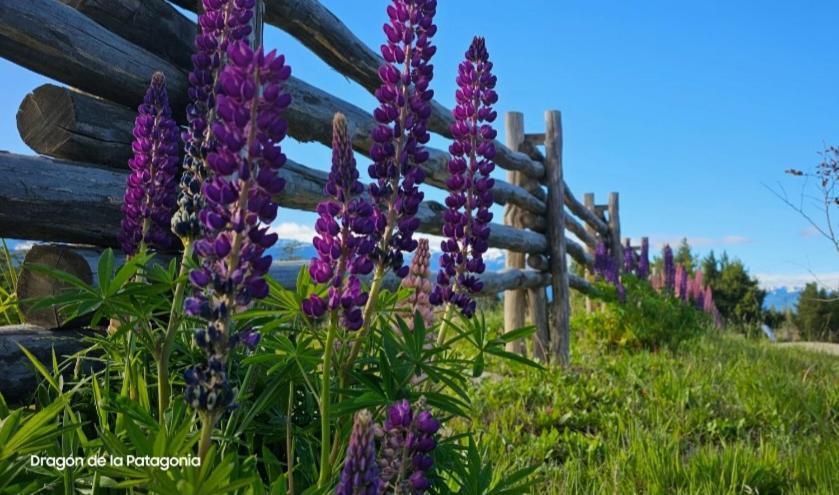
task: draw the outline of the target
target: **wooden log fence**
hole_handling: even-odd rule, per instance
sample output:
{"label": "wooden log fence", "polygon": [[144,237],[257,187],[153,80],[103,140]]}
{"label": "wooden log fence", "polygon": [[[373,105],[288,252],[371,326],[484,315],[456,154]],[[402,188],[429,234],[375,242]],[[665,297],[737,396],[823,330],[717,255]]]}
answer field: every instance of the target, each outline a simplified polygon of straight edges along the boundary
{"label": "wooden log fence", "polygon": [[[43,157],[0,153],[0,222],[0,236],[62,244],[41,250],[41,258],[58,267],[69,260],[85,259],[90,270],[95,271],[93,260],[103,247],[116,246],[135,111],[155,70],[165,73],[175,117],[183,123],[195,25],[171,4],[194,11],[197,1],[193,0],[5,0],[0,3],[0,56],[70,87],[49,83],[36,88],[22,101],[17,114],[18,130],[24,142]],[[597,207],[590,193],[580,203],[563,178],[561,115],[557,110],[545,113],[545,132],[526,133],[522,113],[505,114],[505,143],[496,141],[496,163],[508,173],[507,180],[496,180],[493,201],[505,207],[504,222],[491,224],[490,246],[506,250],[506,269],[481,275],[486,295],[505,291],[505,330],[522,327],[528,319],[537,329],[531,348],[535,358],[567,364],[569,343],[569,288],[591,295],[595,293],[589,279],[569,273],[569,256],[591,274],[595,246],[602,241],[617,255],[621,248],[618,194],[611,193],[608,207]],[[383,60],[317,0],[276,0],[265,3],[264,21],[290,33],[331,66],[372,93],[379,85],[377,70]],[[286,86],[294,101],[286,113],[291,138],[331,145],[331,118],[338,111],[347,117],[354,150],[369,157],[375,121],[370,113],[306,82],[295,73]],[[280,173],[288,185],[275,199],[283,207],[313,211],[322,197],[327,173],[289,159]],[[423,166],[429,186],[446,188],[448,152],[428,147],[429,159]],[[431,200],[419,206],[420,233],[441,234],[443,206]],[[451,111],[434,101],[428,130],[450,139]],[[292,288],[303,261],[275,262],[269,273],[284,286]],[[23,288],[25,298],[39,298],[60,289],[40,280]],[[57,325],[54,313],[38,322],[49,327]],[[523,353],[528,345],[521,342],[511,343],[510,349]],[[395,288],[395,277],[385,284]]]}

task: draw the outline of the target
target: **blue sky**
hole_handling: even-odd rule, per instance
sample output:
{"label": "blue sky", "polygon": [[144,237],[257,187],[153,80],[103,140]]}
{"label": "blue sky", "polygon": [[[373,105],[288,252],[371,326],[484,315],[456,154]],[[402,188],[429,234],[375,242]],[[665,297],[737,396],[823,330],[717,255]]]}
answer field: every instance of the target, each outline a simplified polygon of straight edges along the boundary
{"label": "blue sky", "polygon": [[[818,162],[817,152],[827,143],[839,144],[839,59],[835,53],[835,23],[839,15],[839,2],[710,1],[702,2],[646,2],[526,0],[512,4],[499,0],[440,1],[438,7],[434,87],[438,101],[452,106],[456,66],[473,34],[485,35],[499,81],[499,112],[524,111],[527,132],[541,132],[546,108],[563,111],[566,179],[577,196],[592,190],[604,202],[609,191],[620,191],[623,234],[636,238],[647,234],[657,243],[688,237],[700,253],[724,250],[740,258],[769,285],[797,285],[817,276],[831,286],[839,285],[839,256],[766,188],[779,182],[796,195],[801,184],[783,174],[788,167],[810,168]],[[295,75],[366,109],[372,110],[376,101],[358,85],[337,73],[288,35],[270,27],[266,33],[266,45],[285,53]],[[14,115],[22,98],[45,79],[0,59],[3,88],[0,97],[0,149],[31,154],[17,135]],[[368,46],[379,47],[386,0],[323,0]],[[314,167],[327,169],[330,152],[322,145],[289,142],[285,149],[291,158]],[[278,230],[304,239],[313,215],[283,209]],[[431,143],[441,148],[446,142],[436,138]],[[369,160],[359,156],[359,164],[365,169]]]}

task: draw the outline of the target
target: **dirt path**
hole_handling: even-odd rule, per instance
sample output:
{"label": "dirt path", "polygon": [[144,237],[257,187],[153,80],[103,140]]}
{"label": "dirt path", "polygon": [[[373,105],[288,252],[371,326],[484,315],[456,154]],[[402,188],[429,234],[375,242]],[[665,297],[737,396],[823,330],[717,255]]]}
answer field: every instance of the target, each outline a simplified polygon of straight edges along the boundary
{"label": "dirt path", "polygon": [[785,343],[779,343],[778,346],[783,347],[798,348],[812,351],[828,353],[839,356],[839,344],[822,342],[789,342]]}

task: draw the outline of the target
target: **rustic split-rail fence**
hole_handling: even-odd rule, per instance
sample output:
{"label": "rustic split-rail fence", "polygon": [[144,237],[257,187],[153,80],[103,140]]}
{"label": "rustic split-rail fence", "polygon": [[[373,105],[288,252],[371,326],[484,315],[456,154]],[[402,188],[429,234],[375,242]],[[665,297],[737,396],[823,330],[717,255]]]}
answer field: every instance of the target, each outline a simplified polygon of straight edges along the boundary
{"label": "rustic split-rail fence", "polygon": [[[96,249],[116,245],[136,106],[141,102],[152,72],[161,71],[166,75],[175,117],[183,123],[196,24],[171,4],[194,11],[199,2],[191,0],[73,0],[1,0],[0,5],[0,56],[62,84],[45,84],[32,90],[20,105],[16,119],[21,138],[38,156],[0,152],[0,237],[50,242],[28,252],[18,291],[22,300],[48,294],[57,288],[38,274],[26,270],[26,263],[50,264],[91,279]],[[591,273],[596,243],[606,242],[619,263],[622,257],[618,193],[609,193],[607,205],[597,204],[590,192],[579,202],[563,179],[563,137],[560,111],[545,111],[543,132],[526,133],[523,114],[511,111],[505,115],[505,143],[497,142],[496,164],[507,171],[507,180],[497,180],[493,193],[495,203],[506,206],[502,223],[491,224],[490,246],[507,250],[505,270],[482,275],[485,293],[504,292],[505,329],[520,328],[529,320],[537,329],[532,350],[536,357],[566,364],[569,350],[569,289],[588,294],[593,289],[587,278],[569,273],[568,256]],[[267,0],[264,7],[264,21],[291,34],[333,68],[373,93],[379,84],[377,70],[383,60],[317,0]],[[331,145],[331,119],[337,111],[348,117],[354,150],[369,157],[374,123],[371,113],[293,76],[285,86],[294,99],[286,114],[291,138]],[[23,308],[28,323],[40,325],[0,329],[0,363],[19,350],[9,342],[34,345],[46,342],[70,347],[79,337],[50,330],[60,324],[54,312],[30,312]],[[280,173],[288,181],[285,189],[276,199],[282,207],[313,211],[321,199],[327,173],[291,159]],[[422,165],[431,186],[445,188],[449,153],[431,147],[429,160]],[[419,207],[420,233],[441,233],[443,204],[428,200]],[[450,139],[451,111],[434,101],[428,130]],[[300,262],[275,262],[270,274],[287,287],[293,286]],[[524,352],[524,342],[510,344],[512,350]]]}

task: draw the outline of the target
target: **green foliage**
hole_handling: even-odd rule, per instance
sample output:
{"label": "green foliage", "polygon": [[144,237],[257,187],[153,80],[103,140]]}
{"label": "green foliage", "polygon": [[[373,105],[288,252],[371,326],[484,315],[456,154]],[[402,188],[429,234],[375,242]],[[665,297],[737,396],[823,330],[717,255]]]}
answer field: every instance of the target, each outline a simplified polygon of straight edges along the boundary
{"label": "green foliage", "polygon": [[718,262],[713,251],[702,261],[704,281],[711,286],[717,307],[724,319],[730,323],[737,324],[744,328],[753,328],[763,320],[763,301],[766,295],[765,291],[759,288],[759,281],[750,275],[744,264],[738,259],[730,259],[725,252]]}
{"label": "green foliage", "polygon": [[814,283],[808,283],[800,295],[794,320],[802,339],[820,341],[839,342],[839,292],[821,289]]}
{"label": "green foliage", "polygon": [[[526,466],[540,464],[533,493],[548,494],[583,493],[830,494],[839,491],[839,390],[835,385],[839,362],[835,357],[777,348],[732,336],[710,333],[682,344],[677,350],[631,351],[620,349],[604,353],[602,347],[586,339],[572,342],[572,364],[567,370],[551,369],[542,372],[522,369],[482,381],[473,394],[474,419],[483,422],[487,454],[501,472],[509,473]],[[459,423],[458,432],[468,427],[468,423]]]}
{"label": "green foliage", "polygon": [[8,249],[5,239],[0,239],[0,325],[9,325],[22,323],[23,319],[17,304],[17,294],[16,296],[20,264],[13,253]]}
{"label": "green foliage", "polygon": [[614,288],[604,283],[598,283],[599,290],[609,296],[600,311],[589,313],[582,312],[575,314],[572,320],[572,330],[588,335],[611,346],[655,349],[662,346],[675,347],[685,340],[698,334],[707,323],[707,317],[694,307],[672,296],[657,293],[648,282],[639,280],[632,276],[624,274],[622,278],[627,294],[626,303],[618,303],[614,298]]}

